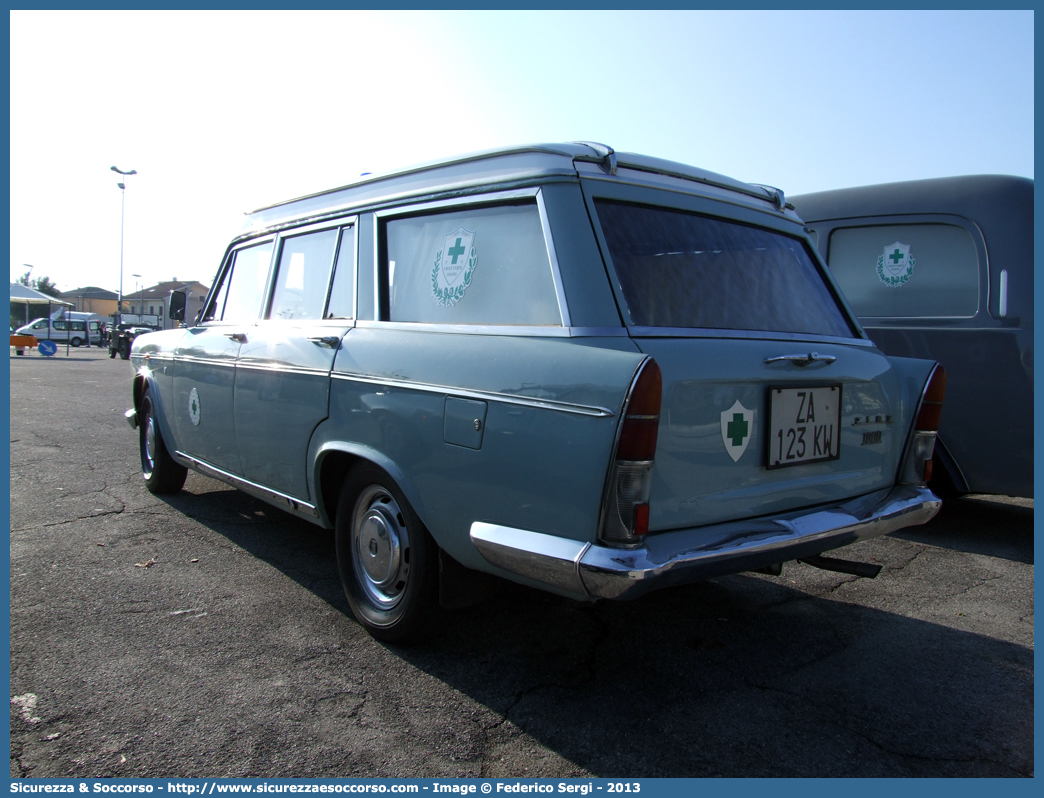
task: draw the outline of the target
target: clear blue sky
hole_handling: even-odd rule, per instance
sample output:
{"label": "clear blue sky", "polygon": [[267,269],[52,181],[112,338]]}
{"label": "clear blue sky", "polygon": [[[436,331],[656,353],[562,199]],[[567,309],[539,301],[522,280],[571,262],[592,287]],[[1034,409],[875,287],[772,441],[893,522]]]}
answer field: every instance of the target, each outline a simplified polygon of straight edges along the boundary
{"label": "clear blue sky", "polygon": [[225,246],[247,209],[350,182],[356,176],[479,149],[543,141],[596,140],[617,148],[689,163],[747,181],[773,184],[792,194],[855,185],[960,174],[1001,173],[1034,177],[1033,12],[142,12],[11,12],[11,278],[23,273],[27,262],[66,290],[90,284],[116,289],[119,282],[120,194],[111,165],[140,172],[128,180],[123,291],[175,277],[210,282]]}

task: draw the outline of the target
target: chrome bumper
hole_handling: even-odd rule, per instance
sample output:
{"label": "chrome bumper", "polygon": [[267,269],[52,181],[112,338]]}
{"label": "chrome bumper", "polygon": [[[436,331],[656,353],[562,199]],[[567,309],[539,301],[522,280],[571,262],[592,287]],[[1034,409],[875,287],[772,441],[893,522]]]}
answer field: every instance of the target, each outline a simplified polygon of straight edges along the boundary
{"label": "chrome bumper", "polygon": [[557,590],[590,598],[633,598],[651,590],[749,570],[820,553],[931,520],[941,507],[941,502],[927,487],[899,486],[868,494],[842,503],[769,517],[648,535],[640,548],[617,548],[480,522],[473,523],[469,534],[474,545],[487,561],[502,569],[542,583]]}
{"label": "chrome bumper", "polygon": [[124,412],[124,416],[127,421],[132,429],[136,429],[138,424],[136,410],[132,408]]}

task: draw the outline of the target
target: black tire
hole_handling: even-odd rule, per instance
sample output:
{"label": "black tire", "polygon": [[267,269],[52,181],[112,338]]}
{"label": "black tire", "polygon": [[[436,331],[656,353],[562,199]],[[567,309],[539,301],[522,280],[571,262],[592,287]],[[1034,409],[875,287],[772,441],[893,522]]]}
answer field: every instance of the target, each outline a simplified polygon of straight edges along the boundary
{"label": "black tire", "polygon": [[82,340],[78,337],[72,337],[69,342],[71,346],[75,348],[79,348],[82,344]]}
{"label": "black tire", "polygon": [[129,342],[124,339],[119,341],[118,346],[118,352],[121,358],[121,359],[128,360],[130,356],[130,351],[131,347]]}
{"label": "black tire", "polygon": [[150,390],[146,388],[141,399],[138,411],[139,447],[143,478],[149,491],[154,494],[177,494],[182,488],[187,478],[187,469],[172,459],[164,443],[157,421]]}
{"label": "black tire", "polygon": [[335,530],[337,564],[344,590],[356,620],[375,638],[392,643],[414,642],[433,631],[438,609],[438,547],[399,488],[386,472],[371,464],[356,466],[347,476],[339,498]]}

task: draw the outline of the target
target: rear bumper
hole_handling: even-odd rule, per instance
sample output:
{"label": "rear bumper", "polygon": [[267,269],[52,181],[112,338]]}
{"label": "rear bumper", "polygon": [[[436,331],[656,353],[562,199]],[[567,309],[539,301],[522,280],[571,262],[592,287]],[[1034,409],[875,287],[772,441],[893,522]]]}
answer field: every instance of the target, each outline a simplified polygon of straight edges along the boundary
{"label": "rear bumper", "polygon": [[507,571],[541,582],[555,589],[591,598],[634,598],[648,591],[731,573],[736,573],[816,554],[931,520],[941,507],[941,502],[927,487],[897,486],[836,504],[769,517],[649,535],[639,548],[616,548],[479,522],[472,524],[470,537],[479,552],[492,564]]}

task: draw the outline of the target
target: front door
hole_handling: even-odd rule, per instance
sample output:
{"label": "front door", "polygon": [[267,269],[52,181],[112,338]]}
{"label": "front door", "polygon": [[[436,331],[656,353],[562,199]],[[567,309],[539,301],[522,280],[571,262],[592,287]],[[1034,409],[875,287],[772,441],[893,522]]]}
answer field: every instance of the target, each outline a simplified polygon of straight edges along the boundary
{"label": "front door", "polygon": [[232,474],[242,475],[242,468],[237,446],[234,407],[235,369],[241,346],[256,327],[269,272],[274,242],[270,240],[234,251],[231,255],[199,324],[188,331],[175,351],[173,403],[179,451]]}

